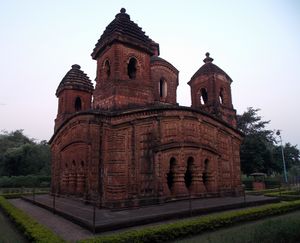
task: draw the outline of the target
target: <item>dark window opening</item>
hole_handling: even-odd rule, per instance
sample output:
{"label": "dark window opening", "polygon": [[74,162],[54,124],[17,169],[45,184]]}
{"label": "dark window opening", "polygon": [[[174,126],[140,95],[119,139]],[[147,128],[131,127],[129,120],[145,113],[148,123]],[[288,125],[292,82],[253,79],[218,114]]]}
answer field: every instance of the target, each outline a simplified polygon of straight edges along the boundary
{"label": "dark window opening", "polygon": [[82,108],[82,103],[80,97],[77,97],[75,101],[75,111],[80,111]]}
{"label": "dark window opening", "polygon": [[224,102],[224,95],[223,94],[224,92],[222,87],[220,90],[219,96],[219,100],[220,104],[223,104]]}
{"label": "dark window opening", "polygon": [[68,168],[68,164],[66,163],[65,162],[65,167]]}
{"label": "dark window opening", "polygon": [[185,181],[185,184],[188,189],[191,185],[192,181],[192,169],[194,161],[193,157],[189,157],[187,161],[187,169],[184,177]]}
{"label": "dark window opening", "polygon": [[137,62],[135,58],[131,58],[128,64],[127,70],[129,78],[131,79],[135,79],[136,77],[137,68],[136,65],[137,67]]}
{"label": "dark window opening", "polygon": [[105,63],[104,67],[106,78],[109,78],[111,73],[110,64],[108,60],[106,60]]}
{"label": "dark window opening", "polygon": [[81,167],[84,167],[84,161],[81,161]]}
{"label": "dark window opening", "polygon": [[75,160],[72,161],[73,166],[76,166]]}
{"label": "dark window opening", "polygon": [[175,158],[172,157],[170,160],[169,169],[169,171],[167,175],[167,181],[169,190],[171,190],[173,186],[174,182],[174,171],[176,162]]}
{"label": "dark window opening", "polygon": [[159,86],[159,92],[160,98],[165,98],[167,95],[167,83],[164,79],[160,79]]}
{"label": "dark window opening", "polygon": [[200,93],[201,91],[200,102],[202,105],[207,104],[208,99],[208,95],[206,89],[205,88],[201,88]]}

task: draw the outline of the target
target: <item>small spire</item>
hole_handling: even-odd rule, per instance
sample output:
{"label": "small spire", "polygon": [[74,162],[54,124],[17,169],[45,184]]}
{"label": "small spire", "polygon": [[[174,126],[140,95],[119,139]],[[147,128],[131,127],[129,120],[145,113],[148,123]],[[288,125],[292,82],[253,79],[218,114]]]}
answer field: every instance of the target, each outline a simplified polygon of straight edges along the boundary
{"label": "small spire", "polygon": [[74,69],[80,69],[81,68],[80,65],[76,64],[75,64],[71,66],[73,70]]}
{"label": "small spire", "polygon": [[126,9],[125,8],[121,8],[120,11],[121,12],[116,15],[116,18],[125,18],[130,19],[130,16],[126,13]]}
{"label": "small spire", "polygon": [[206,58],[202,61],[205,63],[211,63],[214,59],[210,57],[210,53],[208,52],[204,55],[206,55]]}

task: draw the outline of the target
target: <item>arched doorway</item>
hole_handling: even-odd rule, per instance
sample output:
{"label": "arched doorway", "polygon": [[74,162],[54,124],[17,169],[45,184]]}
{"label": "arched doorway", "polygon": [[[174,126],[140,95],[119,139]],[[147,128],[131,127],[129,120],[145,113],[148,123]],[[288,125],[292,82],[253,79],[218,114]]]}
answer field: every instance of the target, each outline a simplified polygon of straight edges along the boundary
{"label": "arched doorway", "polygon": [[176,159],[173,157],[172,157],[169,162],[169,172],[167,174],[167,182],[169,190],[171,191],[174,183],[174,174],[175,174],[174,172],[176,163]]}

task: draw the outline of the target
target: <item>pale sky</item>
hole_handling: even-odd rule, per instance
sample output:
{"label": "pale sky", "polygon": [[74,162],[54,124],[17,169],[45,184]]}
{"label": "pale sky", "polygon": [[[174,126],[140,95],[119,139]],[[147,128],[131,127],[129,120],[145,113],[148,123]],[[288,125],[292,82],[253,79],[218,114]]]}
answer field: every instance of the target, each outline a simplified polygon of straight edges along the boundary
{"label": "pale sky", "polygon": [[261,108],[260,114],[264,120],[271,120],[270,129],[281,129],[284,142],[300,145],[300,116],[298,108],[300,104],[300,37],[300,0],[210,0],[176,1],[164,0],[139,1],[61,0],[25,0],[10,0],[0,2],[1,55],[0,64],[0,130],[24,129],[24,134],[39,140],[48,140],[52,137],[57,108],[56,88],[63,77],[73,64],[79,64],[84,72],[93,80],[95,79],[96,63],[90,55],[97,41],[105,29],[123,6],[132,19],[144,30],[149,37],[160,44],[160,56],[174,65],[179,71],[179,86],[177,92],[177,100],[180,105],[189,106],[191,102],[188,81],[203,63],[206,51],[210,52],[215,64],[221,68],[233,79],[232,88],[233,104],[239,114],[243,113],[247,107]]}

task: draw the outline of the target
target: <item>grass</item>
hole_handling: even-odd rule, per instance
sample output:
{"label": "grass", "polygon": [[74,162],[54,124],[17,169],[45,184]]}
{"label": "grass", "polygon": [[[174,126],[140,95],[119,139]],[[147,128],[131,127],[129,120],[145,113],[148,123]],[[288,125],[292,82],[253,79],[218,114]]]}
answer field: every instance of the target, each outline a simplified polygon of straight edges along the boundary
{"label": "grass", "polygon": [[0,241],[1,243],[10,242],[17,242],[19,243],[28,242],[23,235],[19,232],[14,224],[0,211]]}
{"label": "grass", "polygon": [[254,223],[249,223],[238,226],[231,227],[226,229],[208,233],[190,238],[189,238],[174,242],[181,243],[194,243],[198,242],[205,243],[220,243],[218,242],[227,243],[256,243],[258,242],[263,243],[286,242],[295,243],[300,241],[300,211],[296,211],[296,212],[267,219],[258,221]]}

